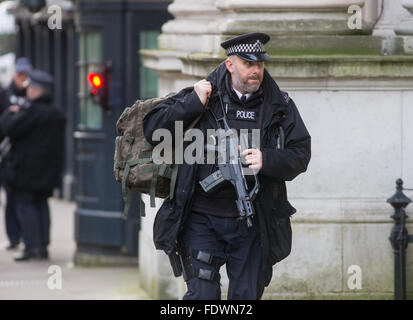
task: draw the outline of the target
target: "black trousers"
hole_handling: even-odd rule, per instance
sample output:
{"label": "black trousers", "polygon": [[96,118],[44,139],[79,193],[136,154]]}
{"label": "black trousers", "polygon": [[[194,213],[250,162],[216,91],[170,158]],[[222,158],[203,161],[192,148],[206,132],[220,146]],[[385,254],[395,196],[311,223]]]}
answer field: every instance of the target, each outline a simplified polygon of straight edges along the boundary
{"label": "black trousers", "polygon": [[38,193],[20,192],[16,191],[15,196],[17,213],[21,227],[23,240],[25,245],[25,251],[31,251],[44,249],[49,245],[50,239],[50,213],[46,195]]}
{"label": "black trousers", "polygon": [[17,214],[16,206],[16,202],[14,194],[6,184],[4,184],[6,195],[5,219],[6,229],[7,234],[10,244],[13,245],[19,243],[21,238],[21,226]]}
{"label": "black trousers", "polygon": [[193,278],[186,281],[187,287],[187,291],[183,298],[185,300],[217,300],[221,299],[221,289],[219,281],[202,279],[197,276],[199,269],[206,269],[218,274],[221,266],[225,263],[229,282],[227,300],[255,300],[260,299],[265,287],[257,285],[262,262],[262,252],[261,243],[258,231],[258,222],[253,218],[253,226],[248,228],[245,221],[241,221],[237,218],[231,218],[202,214],[191,212],[186,222],[184,231],[180,240],[181,247],[208,253],[215,257],[222,262],[217,265],[205,263],[200,261],[193,256],[189,257],[193,270]]}

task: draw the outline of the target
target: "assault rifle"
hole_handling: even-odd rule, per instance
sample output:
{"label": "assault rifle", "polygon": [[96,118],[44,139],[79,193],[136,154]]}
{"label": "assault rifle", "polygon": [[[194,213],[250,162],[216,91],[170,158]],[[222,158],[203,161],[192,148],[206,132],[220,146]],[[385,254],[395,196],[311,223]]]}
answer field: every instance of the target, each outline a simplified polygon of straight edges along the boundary
{"label": "assault rifle", "polygon": [[[229,181],[235,189],[237,196],[236,203],[240,220],[246,220],[247,226],[252,227],[252,218],[255,213],[253,202],[259,190],[259,182],[255,172],[253,174],[255,182],[254,187],[248,191],[248,186],[244,174],[242,164],[240,157],[241,145],[248,145],[248,137],[246,143],[238,144],[238,139],[236,134],[229,126],[224,109],[223,103],[220,92],[218,92],[222,113],[222,117],[218,118],[211,112],[214,116],[218,126],[217,134],[218,142],[218,146],[211,148],[218,153],[218,170],[214,172],[209,176],[199,182],[205,192],[211,192],[216,189],[219,185],[225,181]],[[208,151],[212,150],[207,146]],[[241,135],[241,139],[246,137]]]}

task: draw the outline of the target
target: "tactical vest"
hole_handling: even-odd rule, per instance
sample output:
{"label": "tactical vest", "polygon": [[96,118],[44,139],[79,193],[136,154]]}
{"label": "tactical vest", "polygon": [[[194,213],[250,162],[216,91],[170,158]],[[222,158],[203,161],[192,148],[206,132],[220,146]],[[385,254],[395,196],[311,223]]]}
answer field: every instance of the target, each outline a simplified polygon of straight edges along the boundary
{"label": "tactical vest", "polygon": [[[198,166],[197,179],[193,203],[192,210],[200,213],[228,217],[238,217],[238,212],[237,207],[235,202],[236,198],[236,193],[233,187],[230,183],[223,183],[222,187],[210,194],[206,194],[199,185],[199,181],[204,179],[218,169],[217,164],[202,164]],[[251,137],[252,129],[260,129],[260,113],[263,106],[263,99],[259,98],[250,107],[248,99],[243,103],[235,96],[235,92],[232,92],[233,96],[231,98],[226,92],[223,97],[224,107],[229,124],[232,129],[236,130],[240,138],[240,129],[248,129],[249,137],[248,147],[252,147],[252,141]],[[250,177],[246,176],[248,182]]]}

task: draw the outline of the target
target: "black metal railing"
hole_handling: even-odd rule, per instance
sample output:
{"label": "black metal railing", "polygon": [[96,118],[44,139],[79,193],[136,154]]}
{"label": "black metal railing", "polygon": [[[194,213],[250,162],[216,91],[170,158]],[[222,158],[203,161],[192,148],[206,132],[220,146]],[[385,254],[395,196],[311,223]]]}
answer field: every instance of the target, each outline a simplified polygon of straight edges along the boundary
{"label": "black metal railing", "polygon": [[409,235],[406,226],[406,219],[408,219],[405,209],[412,200],[403,193],[403,190],[413,190],[411,189],[403,188],[403,183],[402,179],[396,179],[396,193],[386,201],[395,209],[395,213],[391,217],[395,223],[392,229],[389,239],[393,249],[395,259],[394,262],[394,300],[406,300],[406,250],[409,242],[413,242],[413,235]]}

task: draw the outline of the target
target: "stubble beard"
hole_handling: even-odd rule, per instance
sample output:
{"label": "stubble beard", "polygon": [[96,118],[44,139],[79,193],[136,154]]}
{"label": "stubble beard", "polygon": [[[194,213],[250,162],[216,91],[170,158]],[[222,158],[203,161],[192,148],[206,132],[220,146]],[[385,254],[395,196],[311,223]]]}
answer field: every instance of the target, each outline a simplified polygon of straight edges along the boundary
{"label": "stubble beard", "polygon": [[[233,85],[238,91],[248,93],[252,93],[256,92],[259,88],[262,82],[262,77],[261,79],[259,75],[248,77],[246,79],[242,79],[236,68],[234,68],[233,76],[232,77]],[[259,80],[256,85],[248,83],[249,78],[250,79],[255,79]]]}

